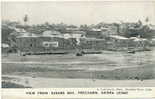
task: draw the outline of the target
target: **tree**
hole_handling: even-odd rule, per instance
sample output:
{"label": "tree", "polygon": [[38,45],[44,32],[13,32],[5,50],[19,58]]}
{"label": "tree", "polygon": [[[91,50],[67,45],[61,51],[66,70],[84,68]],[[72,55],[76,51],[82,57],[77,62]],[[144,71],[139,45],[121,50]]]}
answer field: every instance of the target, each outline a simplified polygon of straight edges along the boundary
{"label": "tree", "polygon": [[9,44],[10,43],[8,38],[10,34],[15,30],[11,28],[7,25],[2,25],[2,43],[6,43]]}
{"label": "tree", "polygon": [[142,26],[142,24],[141,20],[138,20],[138,25],[141,26]]}
{"label": "tree", "polygon": [[148,23],[149,22],[149,18],[147,17],[146,16],[145,22]]}
{"label": "tree", "polygon": [[25,26],[28,21],[28,15],[26,14],[23,19],[23,20],[25,24]]}

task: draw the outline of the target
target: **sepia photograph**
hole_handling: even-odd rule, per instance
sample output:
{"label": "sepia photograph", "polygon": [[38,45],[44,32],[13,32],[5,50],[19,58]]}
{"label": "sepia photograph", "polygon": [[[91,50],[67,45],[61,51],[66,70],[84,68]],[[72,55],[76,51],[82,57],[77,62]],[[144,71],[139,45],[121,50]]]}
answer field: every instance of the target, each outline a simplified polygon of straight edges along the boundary
{"label": "sepia photograph", "polygon": [[2,81],[1,79],[2,88],[81,88],[104,87],[155,87],[155,1],[82,1],[63,1],[59,2],[55,1],[42,1],[22,2],[18,1],[14,2],[9,1],[1,2],[1,53]]}

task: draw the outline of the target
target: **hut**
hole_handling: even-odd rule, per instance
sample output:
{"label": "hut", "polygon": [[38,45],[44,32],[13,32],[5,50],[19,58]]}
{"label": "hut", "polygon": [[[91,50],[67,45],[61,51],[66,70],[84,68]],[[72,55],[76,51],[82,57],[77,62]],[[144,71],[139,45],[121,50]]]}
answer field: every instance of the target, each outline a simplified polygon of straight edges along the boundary
{"label": "hut", "polygon": [[89,38],[102,38],[102,33],[101,29],[94,29],[86,31],[86,37]]}
{"label": "hut", "polygon": [[137,51],[148,50],[149,46],[149,41],[147,39],[135,37],[128,38],[121,36],[116,35],[112,35],[111,37],[110,35],[107,41],[106,39],[107,43],[106,41],[107,45],[106,43],[107,47],[105,47],[109,50],[119,51],[123,51],[132,50],[130,49]]}
{"label": "hut", "polygon": [[103,39],[89,38],[81,38],[80,41],[80,45],[81,49],[88,49],[99,50],[103,50],[106,46],[105,47],[106,41]]}
{"label": "hut", "polygon": [[106,49],[109,50],[119,51],[123,50],[127,50],[129,40],[128,39],[128,38],[121,36],[116,35],[112,35],[108,37],[106,41],[107,41],[106,44]]}

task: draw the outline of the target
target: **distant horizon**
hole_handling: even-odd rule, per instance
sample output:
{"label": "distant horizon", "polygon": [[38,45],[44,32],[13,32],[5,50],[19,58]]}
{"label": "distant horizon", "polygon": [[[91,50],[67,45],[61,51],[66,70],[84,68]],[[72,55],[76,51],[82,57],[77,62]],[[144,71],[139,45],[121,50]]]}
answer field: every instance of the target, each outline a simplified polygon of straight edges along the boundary
{"label": "distant horizon", "polygon": [[[101,22],[93,24],[78,24],[80,25],[72,24],[68,24],[63,22],[59,23],[51,23],[47,22],[51,25],[54,24],[61,24],[62,23],[69,26],[72,25],[79,27],[81,25],[85,25],[89,26],[92,25],[96,25],[100,23],[112,24],[113,23],[122,23],[120,22]],[[45,22],[37,24],[26,24],[30,26],[35,25],[41,25],[47,23]],[[17,22],[21,24],[22,24],[22,22],[9,20],[1,20],[4,21]],[[129,22],[121,21],[124,23],[135,23],[139,21],[137,20],[138,21]],[[151,23],[148,25],[155,25],[155,24],[151,24]],[[142,23],[143,25],[143,22]],[[23,23],[23,25],[24,25],[24,24]]]}
{"label": "distant horizon", "polygon": [[1,4],[2,12],[1,17],[2,15],[2,20],[7,20],[19,22],[23,25],[23,17],[27,14],[29,19],[28,24],[31,25],[43,24],[47,22],[50,24],[58,24],[63,23],[69,25],[74,25],[78,26],[86,24],[86,25],[97,24],[102,22],[107,23],[120,23],[120,21],[127,22],[136,22],[140,19],[144,25],[145,24],[145,20],[148,16],[149,20],[149,24],[155,25],[155,2],[118,2],[120,1],[114,2],[102,2],[97,1],[95,2],[2,2]]}

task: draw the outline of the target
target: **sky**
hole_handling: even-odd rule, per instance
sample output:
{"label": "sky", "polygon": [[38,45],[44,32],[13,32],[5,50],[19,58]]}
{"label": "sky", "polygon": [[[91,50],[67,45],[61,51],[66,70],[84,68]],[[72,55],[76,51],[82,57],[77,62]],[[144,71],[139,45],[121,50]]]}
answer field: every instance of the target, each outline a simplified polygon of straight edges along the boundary
{"label": "sky", "polygon": [[29,18],[28,24],[39,24],[47,22],[50,23],[60,23],[62,22],[66,24],[71,24],[75,25],[86,24],[90,25],[91,24],[96,24],[100,22],[108,22],[106,23],[118,22],[122,21],[127,22],[136,22],[140,19],[143,23],[144,22],[146,17],[148,17],[151,24],[155,24],[155,2],[150,2],[152,1],[146,2],[126,2],[128,1],[124,2],[117,1],[113,2],[103,1],[92,1],[94,2],[88,1],[81,1],[72,2],[74,1],[69,1],[63,2],[65,1],[59,2],[54,1],[48,2],[39,1],[41,2],[34,1],[36,2],[2,2],[1,7],[2,20],[7,20],[23,22],[23,17],[27,14]]}

